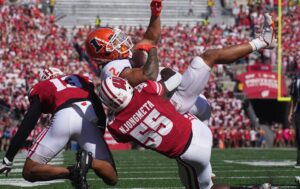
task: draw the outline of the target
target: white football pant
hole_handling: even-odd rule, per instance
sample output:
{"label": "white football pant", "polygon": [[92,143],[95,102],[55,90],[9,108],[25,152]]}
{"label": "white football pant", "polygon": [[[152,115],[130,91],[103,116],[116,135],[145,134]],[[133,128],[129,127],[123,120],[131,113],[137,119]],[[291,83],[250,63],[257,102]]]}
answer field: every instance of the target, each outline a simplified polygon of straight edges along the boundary
{"label": "white football pant", "polygon": [[210,162],[212,143],[212,134],[209,128],[205,125],[200,121],[200,120],[196,119],[192,121],[192,132],[193,136],[189,147],[177,160],[179,175],[184,186],[189,189],[210,189],[213,185],[211,178],[212,174],[212,170]]}
{"label": "white football pant", "polygon": [[177,111],[182,114],[189,112],[195,115],[201,119],[201,120],[205,120],[209,118],[211,110],[209,105],[206,99],[203,95],[199,96],[203,91],[209,79],[211,68],[204,62],[202,58],[197,56],[192,61],[188,68],[184,73],[182,77],[182,80],[180,84],[171,99],[171,101],[175,106]]}
{"label": "white football pant", "polygon": [[71,104],[70,107],[62,109],[55,113],[51,121],[51,125],[44,129],[39,135],[30,150],[27,157],[41,164],[46,164],[60,152],[64,147],[70,139],[77,141],[80,147],[85,150],[92,153],[93,158],[113,163],[112,157],[109,150],[107,145],[104,140],[103,136],[96,126],[97,118],[92,105],[90,101],[84,101]]}

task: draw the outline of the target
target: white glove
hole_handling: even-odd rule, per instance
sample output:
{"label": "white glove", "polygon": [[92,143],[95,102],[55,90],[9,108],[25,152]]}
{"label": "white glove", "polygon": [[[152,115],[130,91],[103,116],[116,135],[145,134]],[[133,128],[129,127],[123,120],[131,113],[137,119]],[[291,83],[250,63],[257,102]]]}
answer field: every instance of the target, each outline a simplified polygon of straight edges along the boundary
{"label": "white glove", "polygon": [[275,31],[274,24],[272,18],[272,17],[269,13],[265,13],[264,16],[264,21],[263,30],[261,35],[260,38],[262,38],[267,45],[266,49],[267,48],[274,48],[276,44]]}
{"label": "white glove", "polygon": [[262,31],[259,35],[259,37],[251,41],[250,44],[252,47],[253,51],[262,49],[263,48],[271,49],[275,47],[277,42],[275,35],[275,30],[273,21],[271,16],[269,13],[265,13],[264,16],[264,23]]}
{"label": "white glove", "polygon": [[11,162],[5,157],[4,156],[2,163],[0,165],[0,174],[5,173],[6,176],[8,176],[8,174],[11,170],[13,166],[13,162]]}

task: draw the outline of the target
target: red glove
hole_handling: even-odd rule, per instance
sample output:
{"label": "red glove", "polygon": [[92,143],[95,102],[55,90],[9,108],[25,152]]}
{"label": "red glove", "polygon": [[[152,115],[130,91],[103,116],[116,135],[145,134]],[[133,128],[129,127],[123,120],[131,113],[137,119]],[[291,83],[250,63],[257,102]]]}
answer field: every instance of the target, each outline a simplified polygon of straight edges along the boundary
{"label": "red glove", "polygon": [[162,0],[152,0],[151,5],[150,3],[151,10],[151,14],[154,16],[160,16],[160,15],[162,8]]}
{"label": "red glove", "polygon": [[148,43],[141,43],[137,44],[134,48],[134,50],[142,50],[147,52],[148,54],[151,48],[154,48],[157,47],[153,45]]}

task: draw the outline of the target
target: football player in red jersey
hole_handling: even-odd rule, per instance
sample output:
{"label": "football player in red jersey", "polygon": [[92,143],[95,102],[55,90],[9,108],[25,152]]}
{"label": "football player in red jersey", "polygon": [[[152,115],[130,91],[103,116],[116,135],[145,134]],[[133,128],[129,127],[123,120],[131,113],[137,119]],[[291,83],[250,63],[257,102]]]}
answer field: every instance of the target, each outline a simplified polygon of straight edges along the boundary
{"label": "football player in red jersey", "polygon": [[[102,102],[114,112],[109,118],[108,129],[118,142],[135,142],[144,147],[158,152],[169,157],[177,160],[179,171],[179,175],[184,185],[188,188],[211,188],[213,184],[211,179],[212,171],[210,161],[212,142],[212,135],[210,129],[204,124],[191,114],[188,113],[183,115],[176,111],[176,107],[172,104],[168,97],[169,91],[164,81],[156,82],[149,80],[140,84],[134,88],[130,85],[128,81],[122,78],[113,76],[110,76],[102,81],[100,89],[100,97]],[[155,48],[150,50],[148,61],[158,62]],[[152,68],[157,76],[159,65],[151,63],[157,66]]]}
{"label": "football player in red jersey", "polygon": [[176,159],[179,167],[179,175],[184,185],[188,188],[200,188],[207,189],[212,187],[210,158],[211,154],[212,138],[212,134],[208,127],[191,114],[181,114],[177,112],[175,108],[169,100],[165,98],[167,90],[162,83],[151,81],[149,80],[138,85],[134,90],[126,80],[119,77],[110,76],[102,82],[100,90],[100,97],[105,104],[116,113],[109,120],[108,129],[118,142],[135,142],[144,147],[158,152],[168,157]]}
{"label": "football player in red jersey", "polygon": [[[10,171],[14,157],[23,143],[35,126],[41,114],[52,114],[52,118],[51,125],[42,131],[29,151],[23,170],[23,177],[30,182],[51,180],[56,179],[70,179],[76,188],[87,188],[86,174],[90,166],[100,178],[101,177],[106,184],[113,185],[117,183],[117,176],[112,156],[105,141],[100,131],[96,126],[101,123],[105,125],[106,117],[100,100],[94,91],[94,86],[90,80],[86,77],[81,75],[64,75],[58,68],[48,68],[41,73],[40,82],[33,86],[29,94],[30,106],[3,160],[0,170],[1,172]],[[77,141],[82,150],[78,152],[77,160],[77,164],[68,168],[46,164],[61,151],[70,139]]]}

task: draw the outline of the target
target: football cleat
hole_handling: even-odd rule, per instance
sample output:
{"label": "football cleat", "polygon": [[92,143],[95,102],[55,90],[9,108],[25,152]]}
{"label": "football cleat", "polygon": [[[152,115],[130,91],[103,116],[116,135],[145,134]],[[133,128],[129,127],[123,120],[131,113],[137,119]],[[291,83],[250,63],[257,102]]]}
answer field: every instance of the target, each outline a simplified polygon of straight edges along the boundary
{"label": "football cleat", "polygon": [[5,157],[4,156],[2,163],[0,165],[0,174],[3,173],[5,173],[6,176],[8,176],[8,174],[11,170],[13,166],[13,162],[11,162]]}
{"label": "football cleat", "polygon": [[76,161],[77,161],[76,165],[69,168],[69,169],[71,173],[71,177],[72,185],[77,189],[88,189],[89,187],[86,178],[86,176],[90,167],[91,167],[92,161],[93,160],[92,153],[84,151],[85,150],[79,150],[77,153],[76,157]]}
{"label": "football cleat", "polygon": [[299,186],[300,184],[300,176],[295,176],[295,181]]}
{"label": "football cleat", "polygon": [[271,49],[275,47],[277,42],[276,38],[275,37],[275,25],[270,14],[269,13],[265,13],[264,16],[264,23],[262,32],[259,38],[261,40],[265,42],[266,43],[266,47],[265,48]]}

